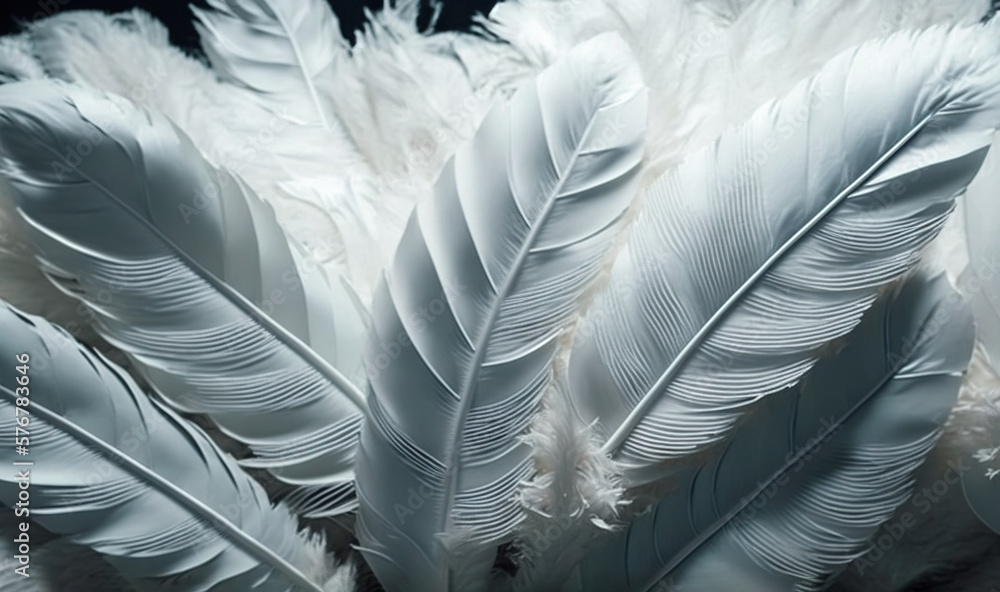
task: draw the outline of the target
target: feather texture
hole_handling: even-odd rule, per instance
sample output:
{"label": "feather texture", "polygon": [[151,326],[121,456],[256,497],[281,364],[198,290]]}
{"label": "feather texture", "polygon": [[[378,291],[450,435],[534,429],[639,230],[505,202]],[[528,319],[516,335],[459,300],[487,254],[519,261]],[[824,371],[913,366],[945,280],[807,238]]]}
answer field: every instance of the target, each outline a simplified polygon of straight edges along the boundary
{"label": "feather texture", "polygon": [[[366,175],[370,173],[351,142],[340,131],[294,124],[264,106],[255,92],[240,85],[219,80],[212,69],[169,44],[167,28],[140,10],[110,15],[94,11],[68,11],[32,24],[29,30],[30,48],[50,76],[125,97],[144,108],[162,113],[183,131],[212,165],[225,168],[243,178],[264,201],[274,206],[279,222],[312,252],[328,272],[344,271],[340,265],[346,245],[339,240],[338,229],[327,217],[324,210],[305,195],[291,194],[278,187],[284,181],[320,174],[341,176]],[[360,277],[350,277],[355,286]],[[351,249],[365,249],[364,243]]]}
{"label": "feather texture", "polygon": [[1000,372],[1000,234],[995,227],[1000,216],[1000,190],[997,185],[1000,180],[1000,149],[997,145],[1000,139],[998,135],[979,173],[966,190],[964,208],[964,227],[969,260],[958,282],[970,300],[976,315],[979,339],[983,344],[994,369]]}
{"label": "feather texture", "polygon": [[31,53],[31,43],[25,34],[0,38],[0,83],[7,83],[22,80],[45,78],[45,73],[42,67]]}
{"label": "feather texture", "polygon": [[[977,324],[977,336],[982,344],[993,371],[1000,372],[1000,235],[997,231],[997,221],[1000,217],[1000,191],[997,184],[1000,180],[1000,133],[994,137],[993,144],[980,172],[969,186],[965,196],[964,211],[964,225],[968,262],[957,283],[971,301]],[[968,460],[974,468],[962,475],[963,490],[973,511],[993,531],[1000,533],[1000,408],[990,409],[979,410],[987,425],[983,446]]]}
{"label": "feather texture", "polygon": [[214,70],[225,80],[240,84],[259,93],[267,106],[299,123],[318,125],[327,129],[340,124],[330,102],[328,85],[335,83],[335,64],[337,56],[346,52],[346,44],[342,38],[337,20],[327,2],[320,0],[209,0],[209,10],[191,7],[197,18],[195,25]]}
{"label": "feather texture", "polygon": [[650,0],[508,0],[498,2],[482,25],[517,51],[496,54],[496,65],[487,73],[490,78],[533,74],[581,41],[610,30],[621,34],[636,54],[646,83],[651,88],[646,171],[650,179],[675,166],[691,153],[713,142],[727,127],[741,123],[766,101],[786,95],[796,83],[816,73],[828,60],[850,47],[900,31],[926,28],[935,24],[975,24],[988,9],[989,0],[833,0],[684,0],[673,2]]}
{"label": "feather texture", "polygon": [[48,82],[31,82],[0,87],[0,148],[5,172],[18,193],[18,207],[43,270],[62,291],[81,299],[100,333],[111,343],[129,354],[148,381],[179,410],[210,415],[225,433],[249,445],[256,456],[243,462],[269,471],[281,481],[306,488],[295,492],[296,505],[308,515],[329,515],[353,506],[352,463],[365,405],[359,384],[362,323],[345,289],[307,258],[295,242],[288,242],[272,213],[237,177],[208,166],[184,135],[162,117],[137,109],[129,103],[72,86]]}
{"label": "feather texture", "polygon": [[799,85],[784,100],[761,107],[751,119],[658,180],[649,191],[644,209],[630,231],[627,248],[616,258],[609,286],[586,315],[568,366],[574,404],[584,422],[596,421],[605,439],[604,450],[621,462],[628,484],[647,483],[666,474],[670,462],[723,439],[747,405],[796,382],[811,366],[820,347],[854,328],[880,287],[905,272],[945,222],[955,199],[979,168],[1000,117],[1000,66],[993,57],[1000,46],[993,31],[979,27],[901,34],[851,50],[832,60],[817,76]]}
{"label": "feather texture", "polygon": [[[515,502],[515,486],[530,471],[530,452],[518,436],[526,429],[549,379],[558,341],[584,289],[595,276],[636,189],[645,119],[645,92],[627,47],[615,36],[601,36],[581,46],[489,114],[472,142],[463,147],[444,170],[432,200],[422,204],[411,217],[391,267],[373,302],[373,338],[365,355],[371,383],[370,416],[364,427],[358,459],[359,536],[364,554],[387,591],[479,590],[487,583],[483,571],[492,566],[495,544],[509,538],[521,515]],[[474,545],[478,552],[466,556],[464,549]]]}
{"label": "feather texture", "polygon": [[987,425],[986,446],[977,450],[968,461],[971,469],[962,474],[962,484],[965,497],[975,515],[993,532],[1000,534],[1000,408],[996,407],[989,410],[982,410],[982,415]]}
{"label": "feather texture", "polygon": [[674,490],[617,538],[595,547],[581,564],[576,586],[582,590],[651,590],[704,591],[729,589],[772,590],[815,590],[862,551],[869,536],[908,498],[915,470],[934,445],[954,403],[973,349],[974,330],[968,308],[942,275],[932,280],[920,273],[873,307],[839,353],[820,362],[800,385],[762,401],[736,430],[732,441],[716,448],[703,463],[694,464],[675,475]]}
{"label": "feather texture", "polygon": [[[0,498],[11,509],[22,499],[18,492],[29,490],[25,516],[73,542],[94,548],[140,590],[323,590],[301,571],[321,566],[322,547],[299,533],[293,516],[283,507],[272,507],[263,489],[230,459],[220,454],[207,436],[173,413],[150,402],[127,373],[77,345],[68,334],[37,317],[29,317],[2,304],[0,308],[0,324],[5,338],[0,345],[0,356],[9,361],[0,384],[0,432],[9,443],[27,433],[29,457],[17,456],[13,446],[4,447],[3,458],[8,463],[26,460],[34,464],[5,473],[0,481]],[[24,373],[14,368],[14,363],[23,365]]]}

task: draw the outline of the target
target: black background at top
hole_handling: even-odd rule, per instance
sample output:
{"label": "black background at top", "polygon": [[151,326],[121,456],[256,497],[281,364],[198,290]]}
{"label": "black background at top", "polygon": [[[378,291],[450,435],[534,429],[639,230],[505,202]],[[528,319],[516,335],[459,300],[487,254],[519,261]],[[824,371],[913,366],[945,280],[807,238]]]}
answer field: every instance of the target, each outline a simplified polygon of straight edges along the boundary
{"label": "black background at top", "polygon": [[[188,7],[192,3],[199,6],[205,6],[204,0],[190,2],[183,0],[3,0],[0,10],[0,35],[16,32],[20,27],[19,22],[31,21],[53,13],[74,10],[100,10],[110,12],[119,12],[138,7],[153,15],[169,28],[172,44],[188,49],[198,48],[198,37],[192,25],[193,16]],[[497,0],[448,0],[441,3],[443,7],[437,22],[436,30],[454,30],[468,27],[474,14],[487,13]],[[364,22],[364,7],[374,11],[383,7],[383,0],[328,0],[337,16],[344,36],[353,43],[355,30],[361,28]],[[422,0],[421,16],[419,23],[422,28],[426,26],[433,13],[427,0]]]}

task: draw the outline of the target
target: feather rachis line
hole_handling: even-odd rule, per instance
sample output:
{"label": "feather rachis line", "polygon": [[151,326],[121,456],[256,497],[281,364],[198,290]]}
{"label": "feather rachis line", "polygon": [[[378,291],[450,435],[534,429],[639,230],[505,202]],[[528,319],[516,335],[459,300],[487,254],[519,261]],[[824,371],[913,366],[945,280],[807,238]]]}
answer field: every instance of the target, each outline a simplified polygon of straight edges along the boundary
{"label": "feather rachis line", "polygon": [[[294,566],[279,556],[273,551],[249,536],[237,526],[193,496],[127,455],[93,435],[88,431],[67,420],[38,403],[32,402],[32,412],[42,417],[45,421],[69,434],[81,442],[97,449],[139,479],[155,485],[159,491],[205,520],[215,528],[230,536],[234,543],[254,558],[276,567],[297,584],[315,592],[323,592],[322,588],[312,582]],[[0,384],[0,392],[10,405],[18,397],[6,387]],[[177,421],[174,416],[170,420]]]}
{"label": "feather rachis line", "polygon": [[[201,278],[227,297],[227,299],[264,327],[275,337],[306,361],[339,389],[363,413],[368,407],[362,392],[335,368],[324,360],[296,336],[275,322],[244,296],[227,284],[216,277],[176,245],[157,228],[138,215],[111,191],[97,180],[86,174],[86,172],[73,165],[73,170],[103,193],[166,245],[169,250]],[[62,158],[47,143],[39,142],[39,147],[54,155],[57,159]]]}
{"label": "feather rachis line", "polygon": [[[524,262],[531,254],[531,248],[544,227],[544,223],[558,198],[560,192],[568,177],[566,171],[572,170],[601,110],[597,109],[587,125],[579,143],[562,171],[559,181],[551,191],[543,207],[511,266],[511,269],[497,293],[496,297],[476,343],[475,356],[470,365],[470,370],[460,393],[460,408],[456,425],[451,438],[452,444],[460,442],[468,413],[472,403],[472,397],[488,346],[492,328],[498,318],[503,302],[515,285]],[[450,532],[452,523],[452,508],[457,486],[458,474],[458,466],[461,460],[461,447],[453,444],[445,478],[445,508],[442,514],[442,532]]]}
{"label": "feather rachis line", "polygon": [[[655,587],[690,556],[735,518],[778,480],[783,474],[827,443],[853,417],[870,402],[881,389],[890,382],[903,376],[902,371],[917,348],[912,346],[908,352],[898,358],[888,372],[849,410],[838,419],[821,421],[820,437],[816,437],[806,441],[808,445],[801,448],[766,480],[762,482],[748,495],[744,497],[729,511],[696,536],[665,564],[643,588],[644,592],[655,592]],[[890,328],[892,321],[892,311],[888,310],[883,320],[883,338],[889,343]],[[925,376],[954,375],[954,372],[923,372]],[[921,441],[936,438],[940,431],[924,437]],[[922,324],[927,325],[934,315],[928,315]],[[795,405],[797,409],[802,395],[796,397]],[[797,418],[793,413],[792,420]]]}
{"label": "feather rachis line", "polygon": [[307,72],[304,59],[299,45],[286,21],[280,11],[275,9],[269,0],[265,0],[267,5],[270,9],[281,27],[285,31],[303,79],[310,94],[310,99],[314,104],[318,113],[322,127],[327,129],[331,128],[323,109],[317,91],[313,82]]}
{"label": "feather rachis line", "polygon": [[715,327],[755,284],[805,236],[817,225],[821,222],[857,189],[922,130],[927,123],[939,113],[936,109],[922,119],[862,174],[824,207],[779,247],[739,288],[735,293],[728,298],[681,350],[661,376],[645,394],[607,441],[602,449],[606,454],[616,455],[633,430],[656,403],[669,384],[683,368],[690,355],[696,351],[703,341]]}

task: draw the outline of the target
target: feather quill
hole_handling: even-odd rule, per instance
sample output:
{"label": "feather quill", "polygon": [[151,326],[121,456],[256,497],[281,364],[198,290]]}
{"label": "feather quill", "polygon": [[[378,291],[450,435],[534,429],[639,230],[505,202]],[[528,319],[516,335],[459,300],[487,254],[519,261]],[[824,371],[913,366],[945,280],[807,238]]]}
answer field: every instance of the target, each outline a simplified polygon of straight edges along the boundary
{"label": "feather quill", "polygon": [[4,172],[17,192],[18,210],[43,271],[64,292],[81,300],[100,334],[126,353],[158,392],[180,411],[208,414],[227,435],[247,444],[256,455],[243,464],[266,469],[281,481],[299,487],[292,500],[305,515],[329,515],[353,508],[353,456],[365,407],[361,389],[361,319],[344,287],[324,272],[295,242],[287,240],[270,209],[237,177],[207,164],[187,138],[163,117],[134,107],[125,101],[80,88],[46,81],[0,86],[0,150]]}
{"label": "feather quill", "polygon": [[518,438],[530,422],[549,379],[560,335],[574,313],[578,298],[595,276],[637,187],[647,97],[628,49],[615,35],[598,37],[581,46],[489,114],[473,140],[458,152],[438,181],[433,199],[421,204],[410,219],[392,265],[373,300],[373,335],[366,356],[370,379],[370,416],[364,426],[358,458],[359,536],[362,552],[387,591],[482,590],[498,543],[507,540],[521,518],[515,499],[516,485],[530,472],[530,449]]}
{"label": "feather quill", "polygon": [[774,590],[816,590],[864,550],[866,541],[909,495],[915,470],[935,444],[955,400],[972,352],[975,334],[969,309],[941,274],[931,280],[919,273],[872,307],[841,352],[819,362],[802,384],[762,401],[735,431],[732,441],[716,448],[707,459],[687,467],[674,477],[674,490],[615,539],[593,546],[576,575],[576,590],[674,590],[687,592],[729,589]]}
{"label": "feather quill", "polygon": [[[222,455],[207,436],[174,413],[149,401],[128,374],[96,353],[86,351],[65,332],[39,318],[25,315],[1,304],[0,323],[5,338],[0,344],[0,357],[9,361],[0,380],[0,433],[7,442],[26,435],[29,457],[18,456],[10,445],[1,454],[6,463],[26,460],[34,464],[4,473],[0,481],[0,498],[11,509],[19,502],[25,482],[30,495],[24,516],[72,542],[94,548],[139,590],[271,590],[285,592],[291,589],[321,591],[321,586],[303,572],[323,567],[322,545],[299,532],[294,517],[283,507],[272,507],[263,489],[228,457]],[[26,367],[24,374],[16,369],[15,363]]]}
{"label": "feather quill", "polygon": [[584,422],[597,421],[606,452],[620,462],[628,485],[646,484],[667,474],[671,462],[724,438],[747,406],[796,382],[811,367],[821,346],[851,331],[880,288],[906,271],[942,226],[958,194],[977,172],[1000,117],[1000,67],[995,30],[978,27],[901,34],[845,52],[783,99],[760,108],[751,119],[652,184],[624,251],[616,259],[608,288],[598,297],[581,325],[568,367],[574,406]]}

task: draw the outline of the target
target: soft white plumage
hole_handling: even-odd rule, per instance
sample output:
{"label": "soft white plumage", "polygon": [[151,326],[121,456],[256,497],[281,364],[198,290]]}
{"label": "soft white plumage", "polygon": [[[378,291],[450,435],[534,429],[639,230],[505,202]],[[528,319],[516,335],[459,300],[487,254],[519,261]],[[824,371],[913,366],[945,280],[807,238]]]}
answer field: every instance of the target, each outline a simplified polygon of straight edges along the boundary
{"label": "soft white plumage", "polygon": [[[24,34],[0,39],[0,82],[56,77],[115,93],[166,116],[186,133],[211,165],[236,173],[274,209],[278,220],[328,274],[343,273],[361,305],[369,303],[382,269],[390,265],[413,205],[432,198],[434,184],[461,143],[473,135],[486,113],[582,42],[609,31],[617,32],[634,52],[650,101],[643,166],[644,187],[770,100],[784,95],[838,53],[865,41],[934,24],[975,24],[987,11],[989,1],[840,0],[836,2],[771,0],[513,0],[499,4],[479,25],[496,38],[417,30],[417,1],[404,0],[373,14],[352,48],[341,36],[325,3],[276,0],[214,0],[202,16],[202,37],[212,68],[169,46],[164,27],[139,11],[112,16],[89,12],[69,12],[31,24]],[[603,533],[621,509],[625,520],[660,495],[668,482],[622,496],[616,474],[585,423],[561,411],[567,403],[555,388],[544,394],[546,412],[535,416],[525,446],[533,447],[535,477],[518,492],[527,513],[519,527],[503,529],[515,548],[500,550],[499,565],[513,554],[518,571],[511,582],[501,575],[495,585],[525,590],[552,589],[594,536]],[[1000,547],[972,513],[961,492],[953,489],[881,556],[861,555],[834,584],[834,590],[902,590],[1000,554]],[[0,182],[0,297],[70,327],[74,335],[120,356],[94,332],[85,308],[56,290],[38,270],[26,235],[11,207],[16,190]],[[1000,423],[990,412],[1000,390],[980,351],[941,441],[917,476],[917,489],[935,485],[949,465],[992,447],[988,436]],[[965,232],[954,220],[926,255],[957,279],[965,267]],[[1000,579],[988,569],[972,569],[954,584],[965,590],[988,592]],[[562,318],[563,337],[553,357],[556,369],[568,358],[581,307]],[[531,546],[536,533],[555,525],[564,544]],[[341,569],[333,589],[354,589],[355,573]],[[608,273],[592,284],[583,302],[605,289]],[[989,177],[982,177],[980,194],[990,203]],[[920,499],[918,494],[900,507],[902,512]],[[363,561],[357,581],[366,586]]]}

